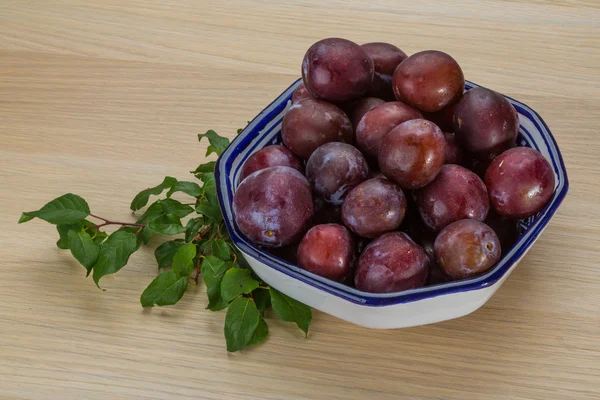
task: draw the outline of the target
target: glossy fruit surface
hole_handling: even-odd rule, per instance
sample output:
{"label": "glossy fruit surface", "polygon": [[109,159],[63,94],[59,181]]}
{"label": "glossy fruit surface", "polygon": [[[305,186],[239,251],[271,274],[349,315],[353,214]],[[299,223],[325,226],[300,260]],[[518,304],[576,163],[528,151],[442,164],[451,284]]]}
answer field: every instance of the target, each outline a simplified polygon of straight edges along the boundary
{"label": "glossy fruit surface", "polygon": [[326,143],[333,142],[341,142],[352,143],[354,139],[354,134],[352,126],[346,114],[338,107],[327,102],[313,99],[307,99],[291,106],[284,117],[282,123],[282,139],[285,145],[294,153],[303,159],[308,159],[317,148]]}
{"label": "glossy fruit surface", "polygon": [[373,293],[385,293],[396,292],[423,286],[427,278],[429,263],[429,259],[424,250],[404,233],[400,232],[391,232],[381,236],[370,243],[361,255],[357,264],[354,281],[357,289],[363,291]]}
{"label": "glossy fruit surface", "polygon": [[454,280],[476,276],[492,268],[500,260],[501,248],[499,240],[494,231],[484,223],[476,220],[468,219],[454,222],[443,229],[437,237],[434,244],[434,250],[438,264],[444,272]]}
{"label": "glossy fruit surface", "polygon": [[358,147],[368,160],[373,160],[376,162],[383,137],[394,128],[404,122],[409,120],[422,118],[421,112],[401,102],[395,101],[381,104],[366,112],[360,121],[356,129],[356,143]]}
{"label": "glossy fruit surface", "polygon": [[278,145],[272,145],[263,148],[253,154],[245,161],[241,171],[240,181],[241,181],[251,174],[259,170],[274,166],[286,166],[297,170],[302,173],[304,172],[304,165],[301,159],[284,146]]}
{"label": "glossy fruit surface", "polygon": [[317,196],[330,203],[336,205],[342,204],[343,199],[347,192],[360,183],[367,179],[369,168],[365,159],[358,149],[346,143],[334,142],[323,145],[312,154],[307,163],[306,168],[306,176],[316,196]]}
{"label": "glossy fruit surface", "polygon": [[519,147],[506,151],[492,161],[485,174],[485,183],[488,188],[492,205],[499,214],[511,218],[520,219],[534,215],[543,209],[552,196],[555,184],[555,175],[548,161],[536,150],[526,147]]}
{"label": "glossy fruit surface", "polygon": [[346,197],[342,206],[342,218],[345,225],[355,233],[365,238],[375,238],[384,233],[398,229],[404,219],[407,204],[406,199],[400,187],[387,179],[375,178],[363,182],[350,191]]}
{"label": "glossy fruit surface", "polygon": [[469,218],[484,221],[489,211],[489,200],[485,184],[477,175],[465,168],[457,165],[448,164],[443,166],[439,174],[431,183],[417,192],[417,206],[423,222],[432,230],[439,231],[452,222]]}
{"label": "glossy fruit surface", "polygon": [[443,134],[437,126],[431,122],[423,119],[413,119],[399,125],[390,131],[382,140],[378,156],[379,166],[384,175],[398,184],[404,189],[415,189],[423,187],[434,179],[439,172],[445,160],[445,140]]}
{"label": "glossy fruit surface", "polygon": [[519,127],[519,119],[515,109],[503,95],[482,87],[477,87],[470,90],[463,95],[454,112],[454,132],[464,148],[478,158],[491,160],[495,156],[506,150],[515,146]]}
{"label": "glossy fruit surface", "polygon": [[312,45],[305,54],[302,66],[302,74],[305,85],[314,97],[332,102],[342,102],[355,100],[366,95],[371,88],[374,72],[373,61],[359,45],[346,39],[336,38],[327,38],[319,41]]}
{"label": "glossy fruit surface", "polygon": [[312,196],[309,184],[305,177],[296,170],[288,167],[270,167],[258,171],[247,177],[238,187],[234,195],[233,204],[233,214],[240,231],[254,243],[268,247],[278,247],[290,245],[300,240],[310,225],[314,212]]}
{"label": "glossy fruit surface", "polygon": [[400,63],[393,74],[393,88],[396,98],[424,112],[436,112],[456,102],[462,95],[465,83],[463,73],[459,65],[452,57],[445,53],[433,50],[427,50],[412,55]]}
{"label": "glossy fruit surface", "polygon": [[317,275],[336,281],[341,282],[345,281],[352,273],[356,252],[356,245],[350,233],[344,226],[337,224],[326,224],[315,226],[308,231],[302,240],[298,249],[298,265],[302,268]]}

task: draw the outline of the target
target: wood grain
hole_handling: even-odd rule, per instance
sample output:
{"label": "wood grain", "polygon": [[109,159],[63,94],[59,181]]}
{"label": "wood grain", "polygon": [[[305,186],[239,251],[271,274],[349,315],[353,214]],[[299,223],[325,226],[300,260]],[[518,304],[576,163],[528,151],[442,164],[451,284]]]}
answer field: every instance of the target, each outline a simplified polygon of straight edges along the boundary
{"label": "wood grain", "polygon": [[[600,96],[600,3],[594,0],[479,1],[475,0],[428,2],[313,0],[226,1],[40,0],[5,0],[0,3],[0,188],[0,397],[8,399],[366,399],[600,399],[600,238],[597,173],[600,169],[598,123]],[[298,76],[304,50],[319,38],[339,35],[359,42],[390,41],[409,53],[433,47],[450,53],[460,62],[468,79],[521,100],[540,112],[554,133],[566,160],[571,186],[569,195],[546,231],[506,283],[483,308],[466,317],[429,326],[387,331],[365,330],[316,311],[308,341],[294,327],[269,318],[270,336],[266,344],[235,354],[226,354],[222,332],[224,313],[207,312],[204,288],[193,288],[176,307],[142,310],[138,296],[157,273],[151,249],[141,250],[119,274],[103,279],[107,292],[97,290],[68,252],[57,250],[55,228],[39,221],[17,226],[19,212],[37,207],[67,190],[88,198],[95,213],[127,220],[129,199],[140,189],[157,183],[165,174],[183,178],[201,161],[206,146],[196,143],[195,135],[210,128],[231,136]]]}

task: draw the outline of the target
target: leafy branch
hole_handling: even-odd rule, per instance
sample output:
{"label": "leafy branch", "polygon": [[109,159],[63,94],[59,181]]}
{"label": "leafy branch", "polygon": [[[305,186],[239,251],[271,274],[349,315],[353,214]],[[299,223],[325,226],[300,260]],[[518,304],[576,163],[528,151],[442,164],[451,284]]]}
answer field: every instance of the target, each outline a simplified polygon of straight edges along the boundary
{"label": "leafy branch", "polygon": [[[97,287],[104,276],[116,273],[126,265],[130,257],[156,233],[178,237],[164,242],[155,249],[154,254],[160,272],[141,294],[140,301],[143,307],[175,305],[183,296],[190,283],[198,284],[201,275],[206,289],[209,310],[216,311],[227,309],[224,328],[227,350],[233,352],[264,341],[268,335],[268,326],[264,317],[269,308],[283,321],[294,322],[307,335],[312,317],[310,308],[268,286],[255,275],[233,244],[224,226],[217,198],[214,174],[215,161],[209,161],[198,166],[192,173],[203,184],[167,177],[157,186],[143,190],[135,196],[130,206],[133,212],[146,209],[135,222],[114,221],[91,213],[88,203],[79,195],[67,193],[51,201],[38,210],[22,213],[19,224],[38,218],[55,225],[59,235],[57,246],[62,249],[69,249],[74,257],[86,270],[86,276],[91,275]],[[211,130],[197,136],[199,140],[208,139],[207,157],[213,153],[219,157],[229,144],[229,140]],[[192,197],[193,201],[184,204],[170,197],[178,191]],[[101,229],[107,226],[119,226],[111,235]],[[148,205],[151,196],[161,196],[165,195]],[[97,219],[99,223],[91,222],[88,218]]]}

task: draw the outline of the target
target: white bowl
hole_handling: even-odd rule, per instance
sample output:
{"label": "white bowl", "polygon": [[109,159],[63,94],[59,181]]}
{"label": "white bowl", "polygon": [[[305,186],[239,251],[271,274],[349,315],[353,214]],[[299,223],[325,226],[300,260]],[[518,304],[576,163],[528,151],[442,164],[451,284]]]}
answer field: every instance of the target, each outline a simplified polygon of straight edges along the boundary
{"label": "white bowl", "polygon": [[[292,93],[299,84],[299,79],[257,116],[234,140],[218,160],[215,171],[219,201],[226,225],[233,242],[239,249],[257,275],[271,286],[297,300],[321,311],[353,323],[370,328],[399,328],[427,324],[451,319],[467,315],[482,306],[503,283],[534,243],[547,225],[568,191],[568,178],[559,149],[547,126],[538,114],[526,105],[507,97],[519,113],[520,123],[518,144],[535,148],[545,156],[553,167],[556,177],[556,186],[552,198],[540,213],[521,222],[521,236],[512,248],[503,257],[496,266],[485,274],[474,278],[394,293],[378,294],[366,293],[312,274],[273,255],[252,243],[240,233],[232,214],[233,193],[238,184],[242,165],[251,154],[268,145],[281,143],[281,122],[290,104]],[[478,86],[467,82],[465,90]]]}

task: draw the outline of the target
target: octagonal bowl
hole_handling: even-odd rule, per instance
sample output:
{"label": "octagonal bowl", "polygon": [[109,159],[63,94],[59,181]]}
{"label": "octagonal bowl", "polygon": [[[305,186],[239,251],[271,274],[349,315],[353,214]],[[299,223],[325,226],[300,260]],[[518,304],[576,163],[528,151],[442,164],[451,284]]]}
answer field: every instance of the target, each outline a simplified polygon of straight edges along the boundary
{"label": "octagonal bowl", "polygon": [[[564,163],[557,144],[548,127],[537,113],[525,104],[507,97],[509,101],[518,111],[520,122],[518,145],[536,148],[550,162],[556,177],[556,185],[552,198],[542,211],[532,217],[521,221],[521,235],[514,245],[490,271],[474,278],[394,293],[378,294],[367,293],[326,279],[308,272],[273,255],[252,243],[241,234],[235,222],[232,211],[233,195],[239,182],[241,168],[246,159],[256,151],[266,146],[281,143],[281,122],[291,103],[291,95],[302,80],[298,80],[280,95],[268,106],[236,137],[217,162],[215,173],[219,202],[229,234],[256,274],[268,284],[291,297],[314,308],[352,323],[371,328],[399,328],[432,323],[464,316],[478,309],[496,292],[539,237],[557,210],[568,190],[568,179]],[[477,85],[467,82],[464,90],[469,90]]]}

